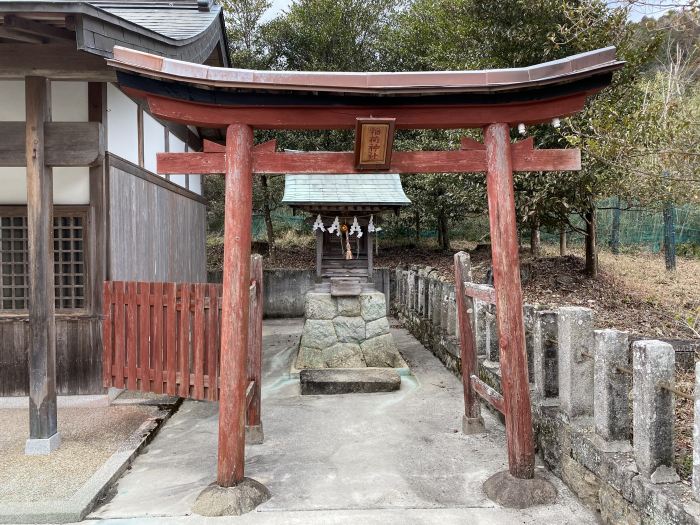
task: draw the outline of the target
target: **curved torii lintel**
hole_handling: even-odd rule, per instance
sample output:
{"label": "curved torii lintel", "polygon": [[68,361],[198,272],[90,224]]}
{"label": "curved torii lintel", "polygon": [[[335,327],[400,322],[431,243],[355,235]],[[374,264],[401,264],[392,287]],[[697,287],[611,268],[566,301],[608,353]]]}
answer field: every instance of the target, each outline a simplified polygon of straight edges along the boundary
{"label": "curved torii lintel", "polygon": [[233,123],[249,125],[258,129],[350,129],[355,127],[357,117],[395,117],[397,128],[475,128],[498,122],[534,124],[571,115],[581,110],[587,98],[609,85],[614,71],[622,67],[624,62],[615,59],[615,48],[606,48],[524,68],[474,71],[422,72],[393,73],[389,72],[362,73],[263,71],[218,68],[179,61],[115,46],[114,58],[108,62],[117,69],[119,84],[133,96],[147,99],[152,113],[164,119],[198,126],[221,128]]}

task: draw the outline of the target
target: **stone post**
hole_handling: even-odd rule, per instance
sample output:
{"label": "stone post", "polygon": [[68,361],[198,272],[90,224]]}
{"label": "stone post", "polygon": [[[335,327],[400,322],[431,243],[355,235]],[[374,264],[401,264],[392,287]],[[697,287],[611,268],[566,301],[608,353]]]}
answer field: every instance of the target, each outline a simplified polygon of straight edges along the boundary
{"label": "stone post", "polygon": [[486,319],[486,311],[488,304],[477,299],[472,300],[473,311],[475,344],[477,355],[482,356],[489,355],[488,348],[488,331]]}
{"label": "stone post", "polygon": [[432,303],[431,312],[431,318],[430,320],[434,331],[439,332],[441,315],[441,294],[442,284],[437,277],[431,278],[431,305]]}
{"label": "stone post", "polygon": [[673,467],[674,451],[673,441],[674,403],[673,394],[668,390],[660,387],[663,383],[673,384],[675,376],[675,352],[670,344],[656,340],[634,341],[632,348],[633,358],[633,435],[634,457],[640,474],[655,483],[676,482],[678,477]]}
{"label": "stone post", "polygon": [[403,314],[408,317],[409,314],[409,305],[408,284],[408,270],[401,270],[401,303]]}
{"label": "stone post", "polygon": [[402,311],[401,293],[401,289],[402,271],[400,267],[397,267],[395,271],[395,278],[394,280],[395,284],[395,288],[394,293],[395,291],[394,299],[396,306],[396,310],[397,314]]}
{"label": "stone post", "polygon": [[449,284],[441,277],[440,284],[441,313],[440,324],[441,330],[444,335],[449,333],[448,325],[449,309],[449,303],[448,299],[449,295]]}
{"label": "stone post", "polygon": [[430,271],[430,267],[424,267],[426,268],[419,269],[417,273],[417,284],[416,288],[417,292],[417,310],[420,318],[422,319],[426,317],[427,313],[426,289],[427,277]]}
{"label": "stone post", "polygon": [[700,500],[700,383],[700,362],[696,362],[695,371],[694,407],[693,445],[693,458],[692,487],[693,493],[696,500]]}
{"label": "stone post", "polygon": [[407,285],[406,289],[407,295],[407,312],[409,316],[413,315],[415,308],[415,286],[416,282],[415,275],[415,271],[411,268],[407,273]]}
{"label": "stone post", "polygon": [[412,266],[413,275],[412,280],[412,296],[411,301],[412,305],[412,309],[416,318],[419,318],[418,312],[419,310],[418,282],[419,270],[419,266]]}
{"label": "stone post", "polygon": [[527,358],[528,374],[528,381],[533,384],[534,378],[534,364],[533,360],[534,352],[534,326],[536,322],[536,313],[537,309],[534,305],[525,304],[523,307],[523,319],[525,331],[525,341]]}
{"label": "stone post", "polygon": [[593,353],[594,342],[592,309],[580,307],[560,307],[558,311],[558,359],[559,393],[560,408],[569,419],[581,416],[591,416],[593,412]]}
{"label": "stone post", "polygon": [[595,331],[594,386],[594,423],[596,434],[607,442],[621,441],[628,445],[630,427],[629,390],[631,379],[629,375],[621,372],[619,368],[628,368],[628,333],[609,329]]}
{"label": "stone post", "polygon": [[486,345],[487,359],[493,362],[499,362],[500,358],[500,350],[498,340],[498,331],[496,314],[494,305],[486,305],[485,313]]}
{"label": "stone post", "polygon": [[455,336],[457,328],[456,311],[455,286],[450,283],[445,283],[444,286],[447,304],[446,329],[448,336]]}
{"label": "stone post", "polygon": [[533,338],[533,378],[535,385],[535,395],[540,402],[558,397],[559,393],[558,368],[558,312],[550,310],[536,311]]}

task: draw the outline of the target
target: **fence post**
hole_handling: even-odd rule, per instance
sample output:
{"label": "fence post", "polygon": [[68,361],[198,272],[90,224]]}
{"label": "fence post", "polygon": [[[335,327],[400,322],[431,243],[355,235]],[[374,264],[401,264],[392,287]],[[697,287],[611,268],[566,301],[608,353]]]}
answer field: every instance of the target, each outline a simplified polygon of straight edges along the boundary
{"label": "fence post", "polygon": [[[596,434],[603,440],[602,447],[607,451],[614,451],[618,449],[629,449],[630,418],[629,401],[629,390],[631,377],[621,370],[628,369],[628,333],[619,331],[609,329],[595,331],[594,384],[594,425]],[[616,446],[610,442],[621,442]]]}
{"label": "fence post", "polygon": [[473,299],[472,304],[474,323],[475,345],[477,355],[488,356],[490,355],[488,348],[489,339],[488,334],[488,330],[486,316],[486,310],[489,305],[481,300]]}
{"label": "fence post", "polygon": [[473,390],[471,384],[471,376],[476,374],[477,368],[477,357],[468,304],[468,299],[464,292],[464,281],[471,281],[471,266],[469,254],[464,252],[459,252],[454,255],[455,281],[455,288],[460,347],[461,369],[465,407],[465,413],[463,417],[463,433],[468,434],[473,434],[485,431],[483,419],[480,412],[480,404],[476,394]]}
{"label": "fence post", "polygon": [[253,397],[247,409],[246,442],[250,444],[261,444],[264,439],[263,428],[261,419],[262,341],[262,326],[263,276],[262,256],[254,253],[251,257],[251,281],[255,281],[255,291],[250,310],[248,357],[248,374],[249,380],[254,382],[254,390]]}
{"label": "fence post", "polygon": [[545,404],[558,404],[559,387],[558,372],[558,312],[550,310],[536,311],[533,338],[533,378],[535,385],[535,393],[539,402]]}
{"label": "fence post", "polygon": [[673,394],[668,390],[660,387],[662,383],[673,384],[675,376],[675,353],[671,345],[657,340],[643,340],[633,342],[633,413],[634,457],[640,474],[655,483],[665,483],[679,481],[673,465],[674,453],[673,439],[674,405]]}
{"label": "fence post", "polygon": [[593,412],[593,346],[594,342],[592,309],[580,307],[560,307],[558,311],[558,352],[559,398],[561,411],[570,419],[581,416],[591,416]]}

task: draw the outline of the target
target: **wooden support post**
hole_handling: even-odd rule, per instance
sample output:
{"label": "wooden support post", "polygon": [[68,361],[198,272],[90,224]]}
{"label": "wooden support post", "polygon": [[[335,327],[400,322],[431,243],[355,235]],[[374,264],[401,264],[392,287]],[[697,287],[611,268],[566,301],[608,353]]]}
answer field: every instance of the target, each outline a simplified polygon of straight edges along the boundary
{"label": "wooden support post", "polygon": [[[51,170],[45,165],[44,144],[44,123],[50,119],[50,100],[49,81],[42,77],[26,77],[26,161],[29,271],[29,306],[30,338],[28,347],[29,373],[29,383],[30,439],[27,444],[27,453],[47,453],[57,446],[57,426],[55,360],[56,337],[53,244],[53,194]],[[43,446],[33,447],[29,444],[33,440],[50,440]]]}
{"label": "wooden support post", "polygon": [[373,281],[373,246],[374,234],[370,232],[367,232],[367,248],[368,270],[368,281],[371,282]]}
{"label": "wooden support post", "polygon": [[461,369],[465,410],[463,421],[463,432],[468,435],[484,431],[484,426],[480,411],[479,401],[472,387],[471,376],[477,374],[477,356],[473,331],[471,324],[470,314],[466,303],[467,299],[465,292],[465,280],[471,280],[471,274],[469,253],[459,252],[454,255],[455,279],[455,294],[456,298],[460,345]]}
{"label": "wooden support post", "polygon": [[509,127],[506,123],[489,124],[484,131],[487,160],[487,186],[494,281],[496,292],[496,313],[498,330],[509,465],[509,471],[515,478],[534,478],[534,447],[523,317],[523,309],[513,181],[513,175]]}
{"label": "wooden support post", "polygon": [[252,159],[253,131],[249,125],[233,124],[227,127],[226,143],[225,218],[220,369],[220,393],[217,483],[223,487],[231,487],[242,481],[244,476],[246,393],[248,381],[246,371],[248,340],[250,268],[252,230]]}
{"label": "wooden support post", "polygon": [[319,228],[316,232],[316,274],[317,280],[321,281],[320,280],[322,276],[322,270],[323,248],[323,233]]}

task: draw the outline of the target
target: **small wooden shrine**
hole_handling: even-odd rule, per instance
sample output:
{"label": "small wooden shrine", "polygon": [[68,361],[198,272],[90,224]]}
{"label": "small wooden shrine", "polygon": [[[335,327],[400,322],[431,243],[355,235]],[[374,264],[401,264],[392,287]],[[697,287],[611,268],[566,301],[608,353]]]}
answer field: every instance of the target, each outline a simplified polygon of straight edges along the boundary
{"label": "small wooden shrine", "polygon": [[383,173],[367,173],[326,176],[319,174],[287,174],[285,178],[285,190],[282,202],[297,210],[301,210],[312,214],[313,228],[316,235],[316,270],[317,280],[324,282],[337,278],[357,278],[362,281],[372,280],[374,252],[376,248],[374,237],[380,230],[381,213],[397,211],[411,202],[404,193],[399,174]]}

